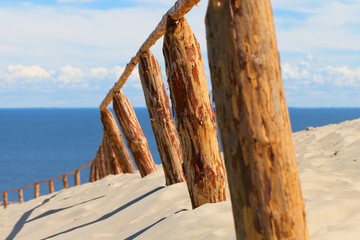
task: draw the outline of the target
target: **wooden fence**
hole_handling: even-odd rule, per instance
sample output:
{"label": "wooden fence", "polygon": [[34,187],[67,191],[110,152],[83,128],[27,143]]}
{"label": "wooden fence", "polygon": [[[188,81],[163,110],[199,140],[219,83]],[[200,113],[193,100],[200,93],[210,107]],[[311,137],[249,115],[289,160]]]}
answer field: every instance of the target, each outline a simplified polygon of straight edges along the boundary
{"label": "wooden fence", "polygon": [[[206,19],[207,44],[213,93],[227,173],[232,203],[237,239],[308,239],[304,206],[292,138],[289,118],[281,76],[280,61],[276,41],[272,10],[270,0],[249,1],[245,0],[209,0]],[[215,116],[211,106],[200,47],[184,16],[201,0],[178,0],[174,5],[162,18],[160,22],[128,64],[119,79],[110,90],[100,105],[101,118],[105,134],[112,149],[108,155],[114,155],[123,173],[134,173],[135,169],[114,116],[107,107],[112,101],[116,115],[142,178],[156,170],[148,146],[130,103],[121,90],[136,65],[140,62],[139,70],[149,114],[154,117],[151,122],[156,138],[158,149],[172,149],[171,153],[183,157],[173,158],[161,154],[163,165],[172,167],[164,167],[167,185],[186,180],[193,209],[205,203],[212,203],[226,200],[224,169],[217,142]],[[63,188],[67,187],[67,175],[75,174],[75,185],[79,184],[79,170],[89,165],[93,162],[90,179],[97,179],[109,163],[104,160],[105,150],[100,150],[95,160],[72,172],[49,180],[35,183],[20,189],[3,192],[5,208],[7,204],[7,192],[19,191],[19,202],[23,202],[22,189],[34,186],[34,197],[39,197],[39,184],[49,182],[49,192],[53,191],[53,180],[63,177]],[[171,100],[174,108],[176,123],[176,131],[174,127],[161,80],[161,72],[149,49],[164,34],[163,50]],[[154,100],[150,99],[157,96],[162,96]]]}
{"label": "wooden fence", "polygon": [[[49,194],[53,193],[54,191],[54,184],[53,182],[58,179],[62,178],[63,188],[68,188],[69,186],[68,181],[68,177],[66,176],[73,175],[74,175],[74,185],[77,186],[81,184],[80,179],[80,170],[81,170],[89,166],[94,160],[91,160],[91,161],[87,163],[79,168],[75,170],[61,175],[50,179],[33,183],[23,187],[17,189],[4,191],[0,192],[3,196],[3,201],[1,202],[6,209],[9,204],[19,203],[23,203],[24,201],[23,194],[23,190],[32,187],[34,187],[34,198],[38,198],[40,195],[40,184],[48,183]],[[10,192],[18,192],[18,201],[16,202],[8,202],[8,193],[12,193]]]}

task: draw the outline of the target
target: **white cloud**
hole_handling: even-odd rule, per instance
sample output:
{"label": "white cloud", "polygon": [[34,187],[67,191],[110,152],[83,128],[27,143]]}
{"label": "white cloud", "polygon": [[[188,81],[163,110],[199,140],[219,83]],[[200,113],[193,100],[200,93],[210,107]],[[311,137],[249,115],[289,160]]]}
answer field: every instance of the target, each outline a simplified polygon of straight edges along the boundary
{"label": "white cloud", "polygon": [[338,86],[347,86],[360,87],[360,68],[357,68],[353,70],[346,66],[338,67],[330,66],[326,66],[326,67],[319,70],[319,71],[321,75],[324,80],[323,83],[329,83]]}
{"label": "white cloud", "polygon": [[81,82],[83,77],[83,73],[81,69],[73,67],[69,65],[64,66],[66,67],[62,67],[60,73],[57,78],[57,82],[60,82],[62,87],[63,86],[68,84],[72,84]]}
{"label": "white cloud", "polygon": [[305,53],[310,52],[330,51],[339,50],[337,51],[353,50],[360,51],[360,46],[358,43],[360,40],[360,35],[358,29],[360,18],[359,12],[360,10],[360,1],[341,1],[337,0],[331,1],[290,1],[276,0],[272,2],[275,9],[285,9],[294,12],[307,12],[309,15],[296,20],[297,23],[288,28],[288,23],[295,22],[290,18],[295,14],[285,15],[281,15],[276,16],[276,22],[277,38],[279,42],[279,47],[280,51],[288,51]]}

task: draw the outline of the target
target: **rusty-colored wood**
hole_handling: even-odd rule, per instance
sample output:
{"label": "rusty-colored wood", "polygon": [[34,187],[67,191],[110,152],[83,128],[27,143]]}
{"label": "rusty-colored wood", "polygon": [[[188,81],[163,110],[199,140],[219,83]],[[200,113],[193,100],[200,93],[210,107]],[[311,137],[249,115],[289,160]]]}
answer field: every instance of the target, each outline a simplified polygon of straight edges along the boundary
{"label": "rusty-colored wood", "polygon": [[50,194],[54,192],[54,185],[53,180],[49,180],[48,182],[49,192]]}
{"label": "rusty-colored wood", "polygon": [[23,203],[24,201],[23,194],[23,190],[21,189],[19,189],[18,192],[19,203]]}
{"label": "rusty-colored wood", "polygon": [[183,18],[178,21],[174,21],[168,19],[164,41],[163,52],[165,57],[166,69],[171,96],[175,111],[176,122],[181,144],[184,162],[184,170],[193,209],[203,204],[217,202],[226,200],[225,185],[225,175],[218,144],[215,117],[211,104],[201,55],[199,45],[185,18]]}
{"label": "rusty-colored wood", "polygon": [[138,121],[134,110],[130,102],[123,92],[121,90],[118,94],[114,96],[113,101],[113,107],[114,111],[128,144],[130,150],[141,175],[143,177],[157,170],[155,165],[149,149],[146,137],[144,135],[140,125]]}
{"label": "rusty-colored wood", "polygon": [[102,111],[101,112],[101,119],[107,136],[111,144],[113,150],[115,154],[123,172],[126,173],[134,173],[136,170],[132,160],[129,154],[123,139],[120,131],[118,127],[115,119],[111,112],[107,109],[106,109]]}
{"label": "rusty-colored wood", "polygon": [[34,198],[38,198],[40,195],[40,187],[39,183],[35,183],[34,186]]}
{"label": "rusty-colored wood", "polygon": [[80,179],[80,172],[77,168],[77,170],[75,170],[74,176],[74,180],[75,186],[79,186],[81,184]]}
{"label": "rusty-colored wood", "polygon": [[208,52],[217,117],[219,123],[221,140],[226,164],[235,222],[237,239],[308,239],[304,205],[295,155],[289,118],[281,76],[280,63],[275,34],[271,4],[269,0],[261,0],[257,1],[243,0],[226,1],[220,0],[210,0],[206,17],[206,24],[208,47]]}
{"label": "rusty-colored wood", "polygon": [[100,106],[100,110],[104,111],[111,102],[114,96],[122,87],[139,61],[139,57],[142,52],[146,52],[150,47],[156,43],[156,41],[162,37],[164,33],[166,20],[168,16],[175,20],[182,18],[185,14],[191,10],[193,6],[197,4],[201,0],[177,0],[174,5],[163,17],[160,22],[155,29],[149,36],[146,40],[142,45],[135,56],[131,60],[127,65],[119,79],[108,93],[105,98],[102,102]]}
{"label": "rusty-colored wood", "polygon": [[149,49],[148,51],[143,53],[140,57],[139,66],[139,72],[143,90],[150,119],[155,138],[162,163],[166,181],[166,185],[170,185],[176,183],[185,181],[185,177],[183,172],[182,165],[183,161],[181,147],[175,124],[169,104],[169,99],[164,86],[160,65]]}
{"label": "rusty-colored wood", "polygon": [[89,178],[89,182],[93,182],[96,181],[95,178],[95,164],[96,158],[94,158],[93,162],[91,164],[90,174]]}
{"label": "rusty-colored wood", "polygon": [[3,201],[4,209],[6,209],[8,205],[8,194],[9,193],[5,192],[3,194]]}
{"label": "rusty-colored wood", "polygon": [[67,177],[67,175],[62,175],[63,188],[68,188],[69,187]]}
{"label": "rusty-colored wood", "polygon": [[119,164],[115,154],[113,150],[110,142],[106,134],[104,134],[102,142],[103,150],[104,151],[105,165],[107,175],[112,174],[117,174],[122,173],[122,170]]}

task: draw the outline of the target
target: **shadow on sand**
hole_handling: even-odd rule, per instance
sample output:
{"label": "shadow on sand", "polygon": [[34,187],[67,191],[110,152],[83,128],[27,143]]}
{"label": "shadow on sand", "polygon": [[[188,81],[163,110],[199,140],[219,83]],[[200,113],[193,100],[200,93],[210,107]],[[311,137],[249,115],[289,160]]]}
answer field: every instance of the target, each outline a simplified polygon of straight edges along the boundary
{"label": "shadow on sand", "polygon": [[[65,234],[78,229],[89,226],[96,223],[100,222],[109,218],[123,210],[138,202],[143,199],[152,194],[164,188],[164,186],[162,186],[154,189],[131,201],[127,203],[113,211],[99,218],[98,219],[88,223],[75,227],[72,228],[47,237],[42,239],[43,240],[50,239],[56,237],[60,235]],[[161,220],[157,221],[160,222],[160,221]],[[154,225],[158,223],[153,224]]]}

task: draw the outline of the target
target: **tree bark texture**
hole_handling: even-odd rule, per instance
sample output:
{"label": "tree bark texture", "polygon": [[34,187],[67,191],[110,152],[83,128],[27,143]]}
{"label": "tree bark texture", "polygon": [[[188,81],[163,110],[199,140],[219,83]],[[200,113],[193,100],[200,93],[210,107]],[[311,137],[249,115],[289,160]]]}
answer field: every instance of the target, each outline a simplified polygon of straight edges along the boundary
{"label": "tree bark texture", "polygon": [[143,53],[140,57],[139,66],[139,73],[150,119],[155,138],[162,163],[166,181],[166,185],[170,185],[176,183],[185,181],[185,177],[183,172],[182,165],[183,161],[181,147],[173,116],[169,104],[169,99],[165,89],[161,72],[160,65],[149,49],[148,51]]}
{"label": "tree bark texture", "polygon": [[19,203],[23,203],[24,201],[23,194],[23,190],[21,189],[19,189],[18,192]]}
{"label": "tree bark texture", "polygon": [[122,172],[122,170],[113,150],[112,149],[111,144],[107,137],[107,136],[104,132],[101,144],[98,150],[95,158],[91,165],[90,178],[91,182],[99,180],[111,174],[118,174]]}
{"label": "tree bark texture", "polygon": [[185,18],[180,19],[177,23],[169,18],[167,22],[166,30],[164,38],[163,52],[165,57],[166,69],[171,96],[175,111],[176,122],[182,148],[184,163],[184,171],[193,208],[195,208],[206,203],[212,203],[226,200],[225,185],[225,177],[223,165],[220,154],[217,137],[215,117],[211,104],[201,55],[199,45]]}
{"label": "tree bark texture", "polygon": [[96,158],[94,158],[93,162],[91,164],[90,171],[89,182],[93,182],[97,180],[95,180],[96,173],[96,169],[95,164]]}
{"label": "tree bark texture", "polygon": [[129,154],[119,129],[115,119],[111,112],[107,109],[103,110],[105,111],[101,111],[101,119],[107,136],[111,144],[113,150],[118,160],[122,170],[125,173],[134,173],[136,170],[132,160]]}
{"label": "tree bark texture", "polygon": [[110,142],[106,134],[104,132],[102,143],[104,154],[106,171],[107,175],[112,174],[117,174],[122,173],[122,170],[115,154],[112,147]]}
{"label": "tree bark texture", "polygon": [[54,192],[54,185],[53,180],[49,180],[48,184],[49,188],[49,192],[50,194]]}
{"label": "tree bark texture", "polygon": [[261,0],[257,1],[243,0],[226,1],[220,0],[210,0],[206,17],[206,24],[208,47],[208,53],[217,118],[219,123],[221,140],[224,154],[235,222],[237,239],[309,239],[306,225],[304,201],[302,195],[289,118],[281,76],[280,63],[275,34],[271,4],[269,0]]}
{"label": "tree bark texture", "polygon": [[140,125],[138,121],[134,110],[130,102],[123,92],[121,90],[118,94],[114,96],[113,101],[113,107],[114,111],[128,144],[130,150],[141,175],[143,177],[157,170],[150,152],[147,141],[144,135]]}

